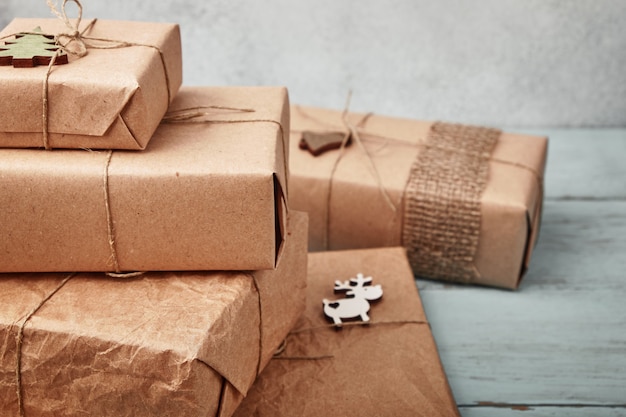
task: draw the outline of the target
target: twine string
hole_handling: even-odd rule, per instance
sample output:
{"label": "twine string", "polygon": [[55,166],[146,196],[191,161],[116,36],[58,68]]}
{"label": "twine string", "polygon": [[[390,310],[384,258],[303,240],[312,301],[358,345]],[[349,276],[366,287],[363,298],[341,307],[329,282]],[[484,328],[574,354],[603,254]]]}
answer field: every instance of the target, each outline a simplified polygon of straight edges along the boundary
{"label": "twine string", "polygon": [[328,359],[332,359],[336,356],[329,354],[328,355],[310,356],[277,356],[273,357],[273,359],[278,360],[308,360],[312,361]]}
{"label": "twine string", "polygon": [[[429,325],[429,322],[425,320],[401,320],[379,321],[371,321],[367,322],[360,320],[352,321],[343,322],[341,327],[368,326],[382,326],[402,324],[425,324]],[[288,335],[291,335],[306,332],[314,332],[325,329],[336,329],[338,326],[334,324],[324,324],[326,325],[315,326],[299,329],[291,330]]]}
{"label": "twine string", "polygon": [[[355,125],[351,124],[348,118],[349,112],[349,108],[352,92],[349,92],[345,108],[342,114],[342,120],[345,127],[346,127],[364,155],[366,156],[366,160],[376,180],[380,192],[385,200],[386,203],[394,214],[397,210],[396,204],[395,206],[382,182],[380,174],[372,157],[364,145],[360,137],[359,131]],[[363,125],[372,114],[373,113],[368,113],[360,120],[359,125]]]}
{"label": "twine string", "polygon": [[44,149],[50,150],[49,138],[48,107],[48,93],[49,77],[53,66],[57,58],[60,54],[61,49],[57,49],[50,61],[46,72],[44,78],[42,96],[43,107],[42,108],[42,138]]}
{"label": "twine string", "polygon": [[162,122],[167,123],[178,123],[187,122],[205,116],[210,116],[212,113],[206,110],[224,110],[236,112],[249,113],[255,112],[255,109],[229,107],[227,106],[212,105],[210,106],[199,106],[169,111],[163,118]]}
{"label": "twine string", "polygon": [[261,373],[261,368],[263,352],[263,338],[264,336],[263,331],[264,327],[263,318],[263,302],[260,289],[257,280],[256,276],[253,274],[249,274],[254,286],[255,290],[257,293],[258,304],[259,318],[259,347],[258,345],[259,352],[257,360],[256,374],[257,376]]}
{"label": "twine string", "polygon": [[[57,8],[57,1],[45,0],[52,13],[63,22],[69,31],[69,33],[63,33],[55,35],[55,42],[59,45],[61,50],[65,52],[80,57],[87,55],[87,48],[82,36],[84,32],[82,34],[79,30],[80,24],[82,20],[83,8],[79,0],[63,0],[61,10],[60,12]],[[68,2],[72,2],[77,5],[78,14],[75,25],[72,23],[67,15],[66,6]],[[88,28],[92,27],[93,22],[87,27]],[[69,47],[73,44],[74,48]],[[66,42],[62,41],[66,38]]]}
{"label": "twine string", "polygon": [[[267,123],[276,125],[278,127],[280,136],[282,138],[283,166],[287,169],[289,156],[288,151],[288,139],[286,136],[286,132],[283,126],[279,121],[271,119],[206,119],[205,116],[211,116],[216,114],[208,110],[224,110],[243,113],[253,113],[257,111],[249,108],[243,108],[215,105],[209,105],[205,106],[198,106],[169,111],[163,118],[161,123],[166,124],[175,124],[179,123],[188,124],[235,124],[258,123]],[[284,178],[286,188],[288,189],[289,175]]]}
{"label": "twine string", "polygon": [[25,416],[22,381],[22,351],[24,335],[24,330],[27,323],[43,306],[48,301],[71,279],[75,276],[75,272],[67,276],[60,282],[58,286],[54,289],[45,297],[32,309],[27,314],[18,328],[18,332],[16,338],[16,390],[20,417],[24,417]]}
{"label": "twine string", "polygon": [[[48,108],[49,92],[49,78],[57,59],[61,53],[67,53],[81,57],[87,55],[87,50],[84,42],[82,39],[82,33],[78,30],[82,17],[82,6],[79,0],[64,0],[62,4],[62,12],[59,12],[56,7],[56,3],[51,0],[46,0],[51,12],[65,23],[66,27],[73,33],[69,34],[59,34],[55,35],[55,42],[59,46],[52,57],[49,63],[44,77],[42,97],[43,104],[42,125],[42,138],[44,149],[49,150],[51,149],[49,141],[49,112]],[[78,8],[78,16],[76,20],[76,24],[72,25],[66,13],[66,5],[68,1],[74,2]],[[75,40],[78,50],[69,48],[69,44]],[[96,21],[94,19],[85,29],[83,33],[90,29]],[[63,37],[70,38],[66,43],[62,42]]]}
{"label": "twine string", "polygon": [[124,278],[128,279],[140,276],[145,273],[142,271],[130,272],[122,273],[117,252],[115,234],[115,229],[111,210],[109,182],[109,169],[113,153],[113,150],[108,150],[106,154],[102,177],[103,181],[103,189],[105,210],[106,214],[107,230],[107,239],[111,254],[110,257],[114,266],[115,272],[105,272],[106,275],[113,278]]}
{"label": "twine string", "polygon": [[[26,325],[35,314],[54,296],[73,278],[76,276],[76,273],[71,273],[65,277],[62,281],[33,308],[25,316],[18,328],[18,331],[16,337],[16,364],[15,368],[16,384],[16,392],[20,417],[25,417],[24,400],[22,373],[22,359],[24,340],[24,333]],[[125,275],[132,275],[130,274],[118,274],[125,278]],[[131,273],[137,276],[144,273]],[[114,274],[106,274],[112,277]]]}
{"label": "twine string", "polygon": [[109,184],[109,168],[112,157],[113,151],[110,150],[106,152],[106,157],[103,172],[103,182],[104,200],[106,213],[108,242],[111,254],[111,258],[115,269],[115,273],[121,273],[117,254],[114,229],[110,205]]}
{"label": "twine string", "polygon": [[[45,0],[52,13],[58,18],[63,21],[68,29],[74,33],[78,34],[78,28],[82,19],[82,6],[79,0],[63,0],[61,11],[57,10],[57,1]],[[78,15],[76,19],[76,24],[72,26],[72,24],[67,16],[66,9],[66,5],[68,1],[70,1],[76,4],[78,8]]]}
{"label": "twine string", "polygon": [[129,279],[144,275],[146,273],[142,271],[137,271],[135,272],[120,273],[106,272],[105,274],[110,277],[113,278]]}
{"label": "twine string", "polygon": [[[351,137],[351,133],[349,129],[343,133],[344,134],[338,154],[333,163],[328,181],[326,201],[325,225],[322,246],[326,250],[330,249],[329,248],[330,220],[330,210],[332,198],[333,181],[337,169],[346,149]],[[345,106],[348,106],[348,101]]]}
{"label": "twine string", "polygon": [[203,116],[209,116],[213,114],[204,110],[207,109],[214,109],[229,110],[248,113],[256,111],[252,109],[227,107],[223,106],[200,106],[181,109],[169,112],[163,118],[161,123],[166,124],[186,123],[207,124],[234,124],[257,123],[269,123],[277,126],[282,137],[283,159],[286,167],[288,155],[286,146],[287,146],[284,128],[280,122],[272,119],[222,119],[218,120],[202,119]]}
{"label": "twine string", "polygon": [[342,159],[345,154],[345,150],[351,138],[356,142],[368,161],[371,170],[377,182],[380,191],[385,201],[391,209],[394,214],[397,210],[383,184],[377,168],[371,156],[363,144],[359,133],[358,128],[364,126],[368,119],[374,113],[367,113],[355,124],[350,123],[348,119],[351,97],[352,93],[351,90],[348,94],[342,115],[342,120],[345,130],[342,142],[332,166],[328,182],[326,201],[325,230],[323,236],[322,246],[325,250],[329,250],[329,245],[331,225],[331,219],[330,210],[332,199],[332,192],[335,174]]}
{"label": "twine string", "polygon": [[[300,333],[309,332],[317,332],[321,330],[332,329],[337,329],[337,325],[333,324],[316,326],[293,330],[289,332],[286,338],[281,343],[277,350],[273,355],[273,359],[290,360],[321,360],[334,358],[334,355],[330,354],[311,356],[283,356],[283,354],[287,349],[289,337]],[[365,327],[374,326],[383,326],[409,324],[427,325],[430,326],[429,322],[425,320],[396,320],[372,322],[366,322],[359,320],[342,323],[342,327],[350,327],[361,326]]]}
{"label": "twine string", "polygon": [[[426,138],[418,138],[418,142],[410,142],[389,136],[382,135],[367,131],[364,127],[357,124],[356,127],[361,136],[361,141],[364,143],[372,142],[370,143],[378,142],[385,145],[390,144],[412,148],[435,148],[450,154],[460,153],[473,155],[474,157],[484,159],[488,161],[525,170],[531,174],[536,182],[539,188],[543,188],[543,175],[534,168],[517,162],[500,159],[485,153],[474,153],[470,150],[465,150],[434,143],[426,143]],[[295,105],[294,108],[301,116],[313,122],[330,130],[341,130],[342,126],[330,123],[307,112],[300,106]],[[291,129],[291,132],[298,133],[304,132],[304,130],[295,129]],[[369,116],[374,116],[374,113],[368,113]]]}

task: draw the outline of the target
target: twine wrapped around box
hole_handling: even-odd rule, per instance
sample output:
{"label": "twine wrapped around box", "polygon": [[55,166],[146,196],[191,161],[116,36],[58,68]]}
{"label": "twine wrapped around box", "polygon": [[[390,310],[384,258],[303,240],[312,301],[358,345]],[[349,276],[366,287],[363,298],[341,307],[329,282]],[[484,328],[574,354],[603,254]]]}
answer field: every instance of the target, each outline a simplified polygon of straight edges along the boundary
{"label": "twine wrapped around box", "polygon": [[[281,137],[285,136],[283,127],[279,121],[268,119],[232,119],[212,120],[206,117],[211,115],[210,110],[226,110],[244,113],[255,113],[254,109],[246,109],[234,108],[216,105],[208,105],[199,107],[179,109],[166,114],[162,123],[194,123],[217,124],[258,123],[268,123],[276,125],[279,129]],[[106,152],[103,176],[104,206],[106,211],[107,229],[107,238],[111,253],[110,257],[113,267],[113,272],[109,272],[109,276],[125,277],[131,277],[141,272],[132,272],[128,274],[122,273],[120,266],[116,245],[114,222],[110,207],[109,184],[109,166],[114,152],[110,150]],[[286,167],[288,163],[287,158],[288,153],[287,148],[287,141],[285,137],[283,141],[283,163]],[[284,180],[287,184],[288,177]]]}
{"label": "twine wrapped around box", "polygon": [[[538,209],[529,208],[532,217],[540,210],[543,191],[542,170],[522,162],[501,159],[492,153],[504,133],[497,129],[438,122],[432,124],[364,115],[351,115],[328,110],[316,110],[293,106],[292,138],[312,132],[344,132],[355,144],[348,151],[346,138],[340,148],[315,158],[300,149],[292,151],[292,199],[295,208],[313,210],[322,220],[321,233],[311,239],[322,241],[322,245],[311,243],[315,250],[374,247],[368,242],[381,242],[373,246],[401,245],[407,248],[410,261],[415,274],[420,277],[467,283],[480,283],[483,278],[475,263],[481,239],[483,196],[490,178],[490,165],[496,164],[524,172],[529,176],[538,193]],[[299,187],[320,193],[322,189],[315,183],[325,176],[327,182],[325,196],[305,199],[305,193]],[[356,229],[365,230],[375,223],[376,227],[370,234],[378,234],[366,243],[358,241],[356,236],[366,235]],[[362,190],[357,193],[357,189],[374,187],[374,180],[379,191],[368,191],[369,200],[377,193],[377,202],[366,201]],[[349,212],[355,209],[348,196],[355,197],[354,205],[373,204],[371,213],[360,207],[357,215]],[[399,127],[386,130],[383,126],[390,125],[394,119]],[[401,157],[396,167],[393,162],[394,155]],[[519,279],[503,286],[515,287]],[[338,224],[337,215],[349,224]],[[338,245],[331,236],[343,238]],[[356,172],[346,177],[348,168]],[[320,174],[307,174],[317,168]],[[406,178],[402,186],[398,178]],[[364,173],[371,179],[362,180]],[[521,263],[524,252],[518,254]],[[416,156],[409,162],[409,154]],[[322,199],[325,203],[313,203]],[[402,173],[405,166],[408,174]]]}
{"label": "twine wrapped around box", "polygon": [[[289,212],[287,203],[288,125],[288,106],[286,89],[271,87],[182,88],[152,138],[150,147],[142,152],[57,150],[44,152],[27,149],[0,149],[0,170],[5,179],[0,186],[0,200],[6,208],[0,218],[5,226],[1,247],[5,254],[0,260],[0,271],[5,272],[58,272],[69,271],[120,272],[162,270],[250,270],[274,268],[285,237],[285,219]],[[242,258],[239,251],[248,255]]]}
{"label": "twine wrapped around box", "polygon": [[[17,402],[20,417],[28,417],[24,407],[24,397],[28,395],[24,390],[24,385],[22,375],[22,352],[26,343],[29,343],[29,339],[24,337],[24,331],[26,326],[35,315],[40,315],[45,318],[45,306],[49,302],[60,292],[75,278],[80,278],[76,274],[70,274],[59,281],[58,285],[53,288],[22,318],[15,325],[17,328],[16,338],[15,361],[15,383]],[[263,321],[264,315],[263,309],[264,297],[259,289],[259,285],[256,277],[250,273],[244,275],[249,279],[258,299],[256,304],[258,320],[258,336],[254,375],[244,378],[238,377],[234,380],[228,380],[233,375],[224,375],[222,384],[230,383],[240,392],[244,394],[251,383],[261,371],[262,367],[262,359],[264,352],[267,348],[263,346],[264,337],[263,332],[266,325]],[[113,284],[121,286],[141,284],[140,282],[133,283],[130,280]],[[147,275],[145,279],[153,280],[154,278]],[[87,312],[75,312],[77,313],[88,314]],[[70,350],[65,354],[70,356]],[[96,356],[102,352],[96,351]],[[76,291],[75,287],[69,291]],[[216,372],[221,368],[218,365]],[[93,279],[91,276],[85,279]],[[142,323],[136,323],[140,327]],[[35,340],[41,340],[41,338],[35,338]],[[145,395],[138,392],[137,395]],[[244,383],[244,379],[249,381]],[[78,289],[81,283],[79,281]],[[85,278],[81,278],[84,282]],[[167,323],[166,319],[163,323]],[[141,280],[145,278],[138,278]]]}
{"label": "twine wrapped around box", "polygon": [[0,312],[0,336],[5,342],[0,352],[0,406],[7,415],[28,417],[36,415],[60,415],[76,417],[87,414],[105,417],[154,417],[163,415],[208,416],[230,416],[305,308],[307,215],[291,211],[288,237],[276,270],[252,271],[149,272],[133,279],[114,279],[99,273],[47,274],[6,274],[0,282],[0,300],[5,307]]}

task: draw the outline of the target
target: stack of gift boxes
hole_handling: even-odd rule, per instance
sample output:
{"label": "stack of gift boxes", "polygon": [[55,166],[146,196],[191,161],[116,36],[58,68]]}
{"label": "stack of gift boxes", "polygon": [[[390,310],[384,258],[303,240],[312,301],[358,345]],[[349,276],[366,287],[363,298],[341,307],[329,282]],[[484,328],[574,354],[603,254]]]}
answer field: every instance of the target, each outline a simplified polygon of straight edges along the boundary
{"label": "stack of gift boxes", "polygon": [[[420,276],[515,288],[527,265],[539,225],[545,139],[435,125],[429,123],[290,106],[284,87],[182,87],[180,35],[177,25],[131,22],[91,21],[78,39],[67,34],[69,61],[62,65],[61,51],[52,51],[54,65],[15,68],[17,46],[39,26],[45,35],[68,32],[62,20],[16,18],[0,35],[0,84],[0,227],[0,408],[10,416],[236,416],[324,415],[458,415],[413,279],[415,273]],[[429,198],[428,186],[411,191],[417,160],[430,171],[438,168],[422,156],[435,149],[434,160],[445,158],[459,146],[433,146],[434,134],[494,136],[486,151],[461,151],[481,164],[470,173],[470,183],[485,183],[474,206],[456,203],[473,198],[453,190],[428,209],[439,214],[428,222],[408,222],[415,216],[410,201]],[[382,301],[355,315],[358,325],[336,329],[322,310],[322,298],[333,299],[333,285],[354,286],[359,272],[384,289]],[[456,213],[474,218],[474,230],[439,245],[438,229]],[[310,152],[309,136],[331,137],[326,153]],[[468,245],[470,254],[450,258],[446,244],[454,250]],[[438,193],[445,175],[436,173],[429,183]],[[430,262],[448,265],[437,271],[419,267]],[[354,249],[307,254],[307,246],[314,250]],[[87,54],[71,55],[78,44]]]}

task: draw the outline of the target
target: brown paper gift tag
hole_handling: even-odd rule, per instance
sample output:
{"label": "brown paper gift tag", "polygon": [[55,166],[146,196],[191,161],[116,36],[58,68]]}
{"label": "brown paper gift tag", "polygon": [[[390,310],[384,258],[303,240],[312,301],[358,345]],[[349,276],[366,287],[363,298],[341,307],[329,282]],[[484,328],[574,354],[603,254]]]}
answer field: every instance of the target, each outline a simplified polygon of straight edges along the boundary
{"label": "brown paper gift tag", "polygon": [[[230,416],[253,382],[259,370],[265,366],[303,309],[306,283],[306,215],[292,211],[288,239],[276,270],[249,272],[152,272],[133,279],[114,279],[88,274],[76,274],[63,284],[65,274],[4,275],[0,281],[0,338],[6,342],[0,349],[0,407],[4,415],[20,416],[17,389],[21,392],[25,416],[109,416],[113,417],[182,416]],[[19,360],[21,389],[17,387],[16,365]],[[20,328],[24,328],[20,347],[17,343]]]}
{"label": "brown paper gift tag", "polygon": [[[316,157],[298,148],[303,132],[321,132],[346,131],[340,111],[299,106],[292,106],[290,166],[291,170],[290,199],[293,208],[310,212],[310,250],[355,249],[403,245],[403,227],[405,223],[406,190],[412,166],[423,150],[422,146],[431,130],[432,122],[353,113],[348,115],[349,123],[356,126],[365,151],[359,146],[352,146],[341,151],[330,151]],[[502,132],[489,158],[487,183],[480,199],[479,238],[472,261],[476,274],[470,283],[494,286],[512,289],[517,288],[529,262],[539,228],[543,194],[543,179],[547,150],[547,138]],[[451,211],[461,201],[452,196],[448,206]],[[447,280],[456,281],[461,277],[447,276]],[[443,158],[440,162],[444,167],[449,162]]]}
{"label": "brown paper gift tag", "polygon": [[[404,250],[400,248],[377,249],[330,252],[309,254],[309,269],[306,310],[287,338],[282,353],[276,355],[254,384],[235,415],[239,417],[250,416],[264,417],[337,415],[346,417],[351,416],[458,416],[458,412],[436,349]],[[372,285],[380,284],[384,292],[382,300],[372,305],[369,312],[370,324],[347,326],[338,331],[330,327],[322,312],[322,298],[337,298],[333,293],[333,282],[355,276],[359,271],[373,278]]]}
{"label": "brown paper gift tag", "polygon": [[[182,60],[179,27],[174,24],[98,20],[83,36],[87,38],[98,38],[106,41],[87,41],[88,54],[81,58],[70,56],[68,65],[54,66],[48,80],[48,113],[49,145],[53,148],[121,149],[136,150],[145,148],[182,83]],[[26,69],[0,66],[0,147],[26,148],[43,146],[42,87],[48,68],[44,66]],[[39,26],[45,34],[65,33],[69,30],[60,19],[15,19],[0,33],[0,37],[31,31]],[[115,47],[122,42],[133,43],[135,46]],[[89,48],[89,45],[114,47],[110,49]],[[89,22],[83,21],[81,32]],[[12,41],[14,36],[0,42]]]}
{"label": "brown paper gift tag", "polygon": [[0,272],[19,272],[193,270],[250,270],[274,268],[284,237],[286,201],[289,110],[286,89],[271,87],[210,87],[204,88],[183,88],[170,108],[177,115],[185,114],[185,109],[203,106],[227,107],[232,110],[210,109],[200,117],[178,123],[162,123],[147,149],[143,152],[58,150],[50,152],[30,149],[0,149],[0,203],[4,207],[0,214]]}

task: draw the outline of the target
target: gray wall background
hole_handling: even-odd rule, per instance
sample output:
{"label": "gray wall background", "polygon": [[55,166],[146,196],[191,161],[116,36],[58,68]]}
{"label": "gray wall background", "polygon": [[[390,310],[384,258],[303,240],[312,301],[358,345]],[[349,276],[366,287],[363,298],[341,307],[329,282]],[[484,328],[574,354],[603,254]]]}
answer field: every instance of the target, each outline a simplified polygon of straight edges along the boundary
{"label": "gray wall background", "polygon": [[[348,90],[354,91],[351,109],[398,116],[517,127],[560,126],[626,126],[626,0],[610,0],[280,0],[251,1],[239,0],[173,0],[167,1],[83,0],[85,18],[178,22],[183,36],[184,83],[188,85],[287,85],[293,103],[338,108],[343,108]],[[50,17],[45,0],[0,0],[0,24],[5,25],[14,17]]]}

